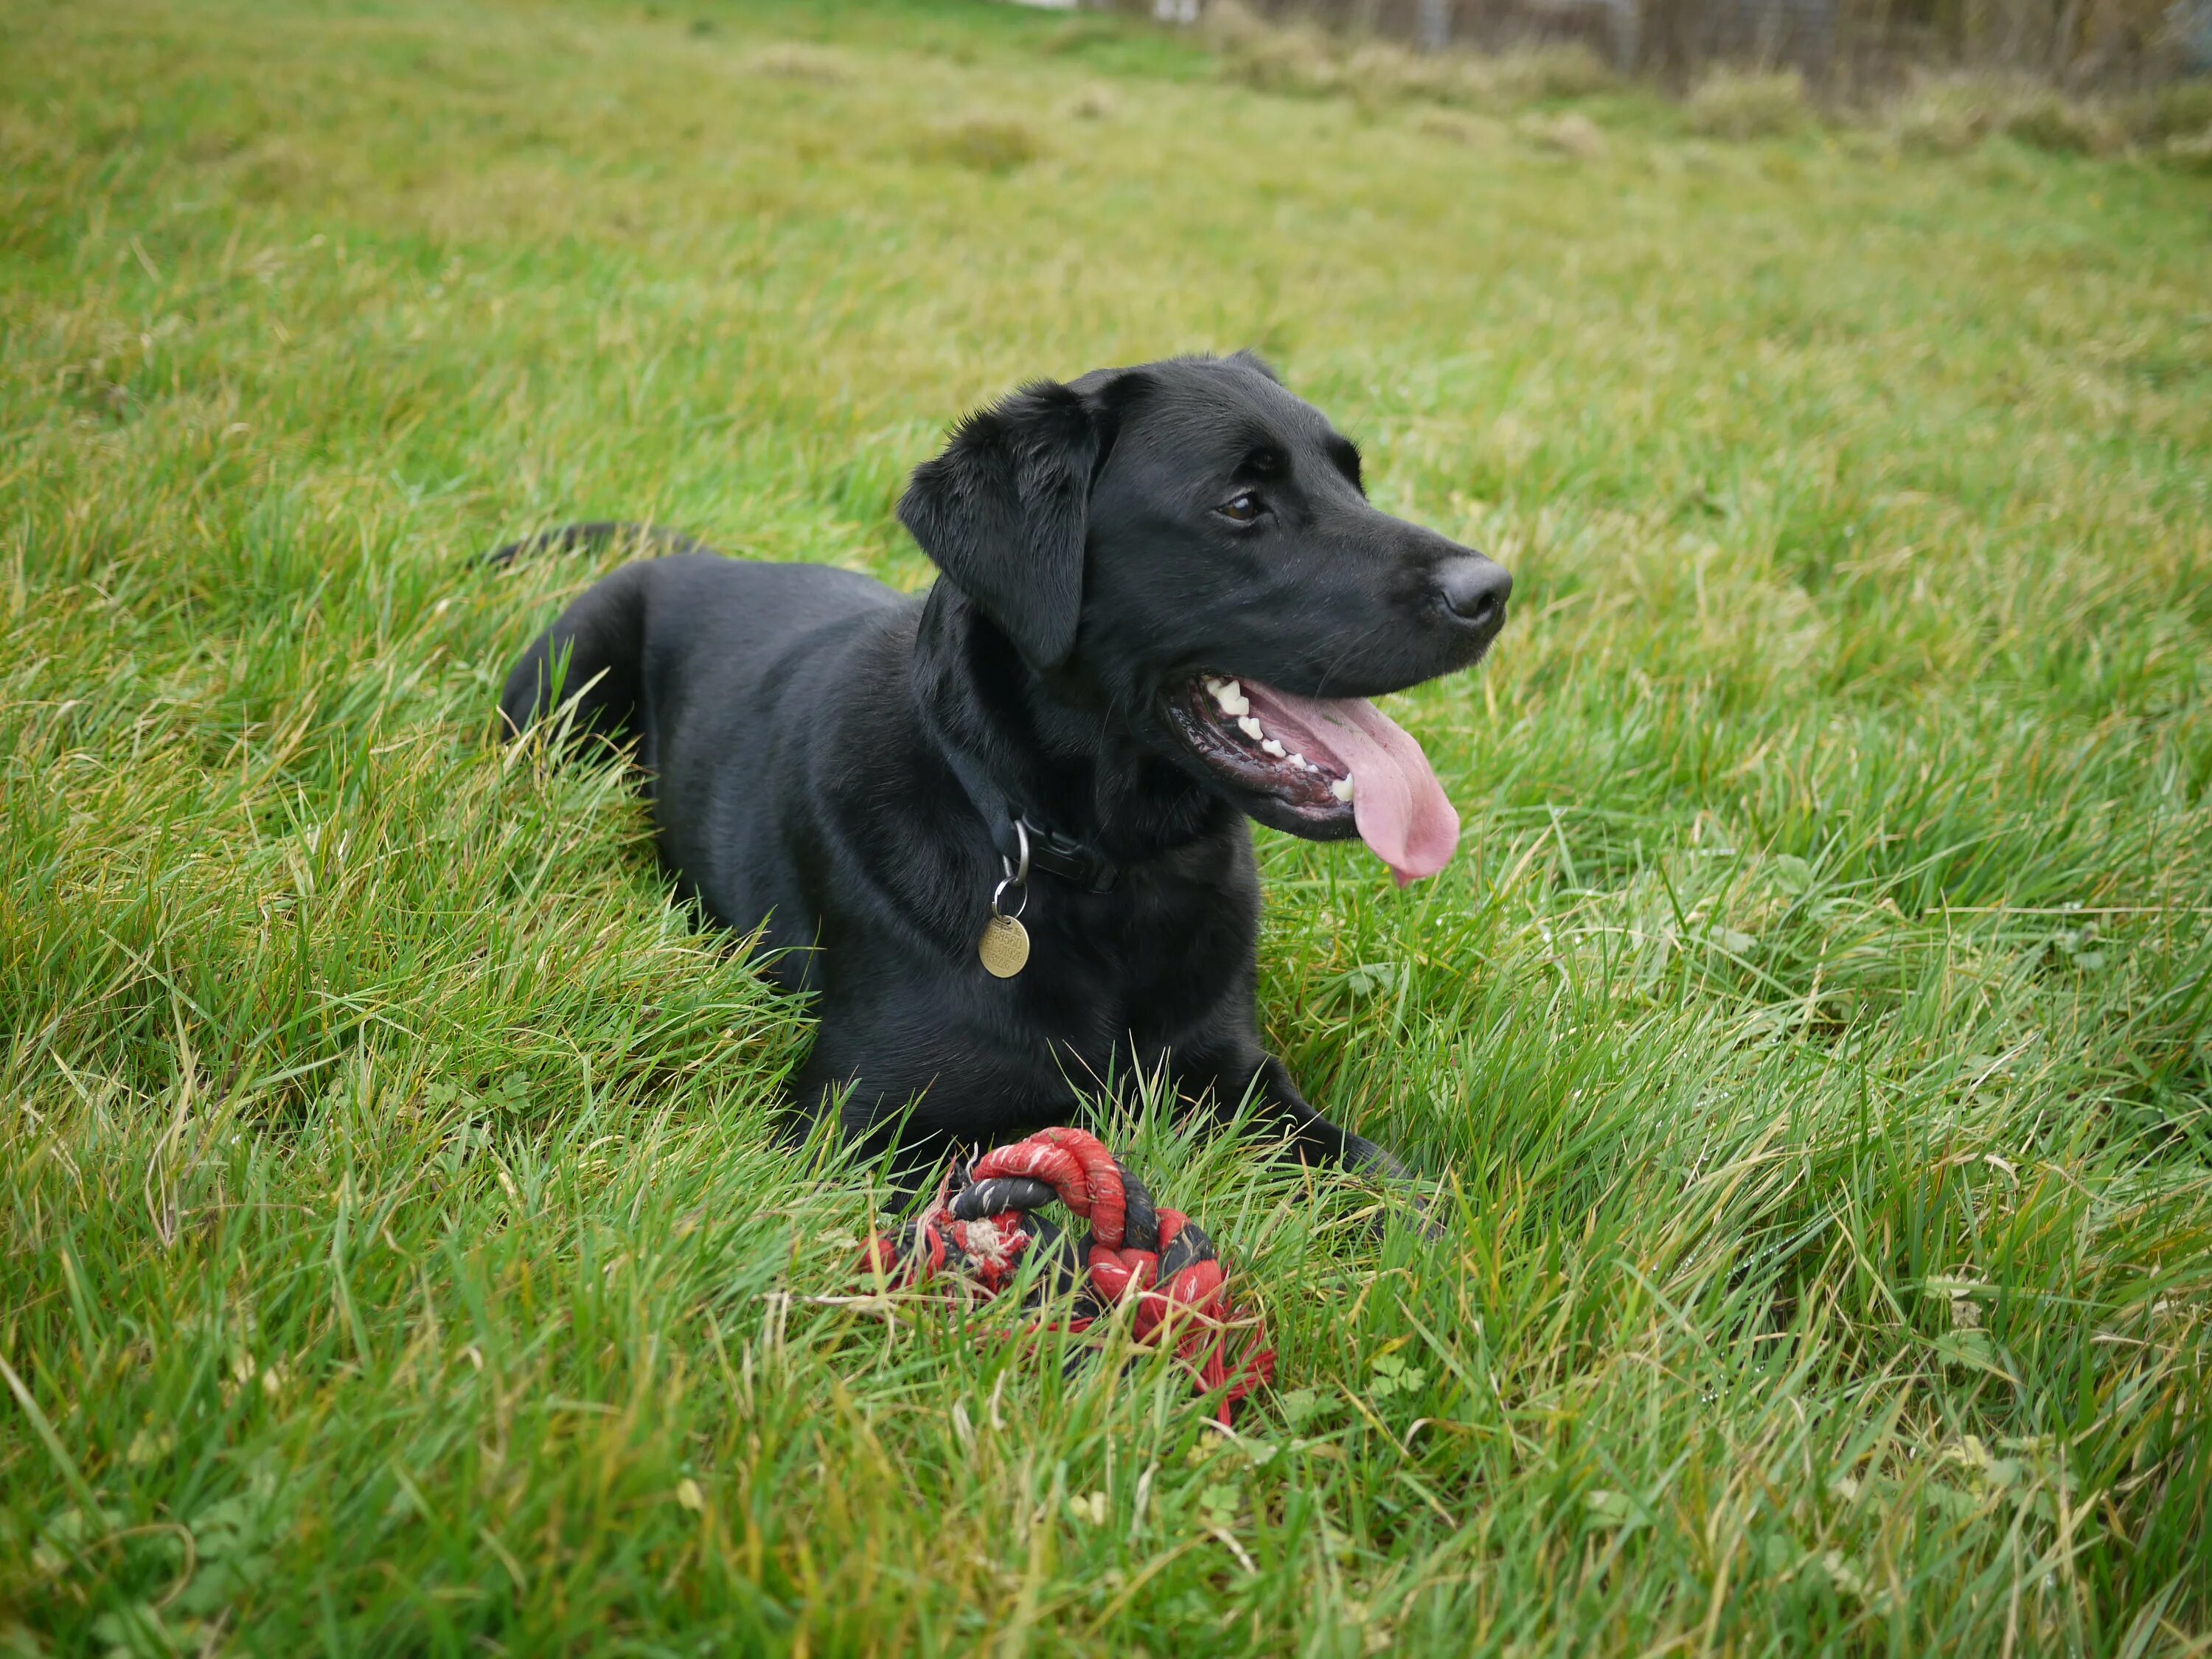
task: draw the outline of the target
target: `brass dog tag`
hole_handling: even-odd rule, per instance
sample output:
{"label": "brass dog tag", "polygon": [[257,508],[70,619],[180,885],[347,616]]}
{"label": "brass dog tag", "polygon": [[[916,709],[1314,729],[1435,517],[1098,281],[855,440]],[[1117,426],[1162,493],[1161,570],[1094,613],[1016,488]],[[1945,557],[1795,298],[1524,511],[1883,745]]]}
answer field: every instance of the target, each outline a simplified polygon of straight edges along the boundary
{"label": "brass dog tag", "polygon": [[993,915],[978,942],[978,956],[987,972],[998,978],[1007,979],[1020,974],[1030,957],[1030,940],[1025,929],[1017,918],[1002,915]]}

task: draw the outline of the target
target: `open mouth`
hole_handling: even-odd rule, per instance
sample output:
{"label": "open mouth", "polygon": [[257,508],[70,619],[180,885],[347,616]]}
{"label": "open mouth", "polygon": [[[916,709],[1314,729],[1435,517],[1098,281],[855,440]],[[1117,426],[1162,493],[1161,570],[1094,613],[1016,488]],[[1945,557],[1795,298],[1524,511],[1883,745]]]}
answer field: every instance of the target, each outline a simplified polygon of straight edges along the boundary
{"label": "open mouth", "polygon": [[1197,677],[1166,702],[1169,715],[1186,742],[1208,768],[1239,790],[1265,797],[1274,809],[1264,816],[1281,828],[1316,839],[1335,839],[1356,832],[1390,867],[1401,884],[1434,873],[1448,861],[1457,842],[1458,818],[1417,742],[1364,698],[1314,699],[1283,692],[1251,680],[1211,674]]}

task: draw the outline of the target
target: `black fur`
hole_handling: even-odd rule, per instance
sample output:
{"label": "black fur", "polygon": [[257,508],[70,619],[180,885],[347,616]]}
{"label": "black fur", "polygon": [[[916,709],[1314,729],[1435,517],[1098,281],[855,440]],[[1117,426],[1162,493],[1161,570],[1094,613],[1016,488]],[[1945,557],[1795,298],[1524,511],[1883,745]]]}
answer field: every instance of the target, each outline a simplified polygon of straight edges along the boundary
{"label": "black fur", "polygon": [[[1368,505],[1354,449],[1254,358],[1182,359],[1030,386],[960,424],[943,453],[917,469],[898,514],[945,577],[920,599],[830,567],[752,563],[694,551],[623,567],[580,598],[515,665],[501,708],[517,734],[572,697],[579,728],[633,744],[651,793],[664,865],[714,920],[740,931],[766,926],[767,974],[817,994],[821,1028],[793,1097],[811,1115],[842,1093],[846,1131],[877,1141],[912,1103],[903,1153],[916,1160],[1068,1119],[1082,1091],[1165,1066],[1183,1097],[1226,1111],[1253,1091],[1304,1157],[1396,1164],[1313,1109],[1259,1040],[1254,994],[1260,899],[1246,815],[1316,838],[1352,834],[1347,812],[1323,822],[1223,777],[1179,736],[1166,711],[1200,673],[1242,675],[1302,696],[1376,696],[1468,665],[1503,622],[1505,578],[1479,555]],[[1034,944],[1029,968],[1012,981],[988,977],[975,955],[1002,861],[992,832],[946,756],[956,752],[1008,801],[1121,866],[1110,893],[1036,873],[1022,918]],[[1475,615],[1455,598],[1473,583],[1496,602]]]}

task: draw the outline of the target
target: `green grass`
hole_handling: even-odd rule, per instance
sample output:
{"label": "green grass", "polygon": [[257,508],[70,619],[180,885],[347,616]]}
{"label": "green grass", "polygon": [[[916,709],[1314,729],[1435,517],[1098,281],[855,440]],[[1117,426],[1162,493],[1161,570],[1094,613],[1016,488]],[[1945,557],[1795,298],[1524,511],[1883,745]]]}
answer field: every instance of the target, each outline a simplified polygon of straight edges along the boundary
{"label": "green grass", "polygon": [[[1587,101],[1601,146],[1413,105],[1274,97],[1224,83],[1201,53],[1139,29],[997,7],[0,3],[0,1645],[22,1653],[578,1652],[2204,1652],[2212,1292],[2212,200],[2202,179],[1990,143],[1940,160],[1796,135],[1717,146],[1632,93]],[[1030,375],[1251,343],[1361,441],[1379,501],[1496,551],[1516,573],[1516,618],[1484,670],[1398,700],[1468,821],[1455,865],[1403,895],[1365,853],[1264,836],[1267,1034],[1316,1100],[1448,1181],[1444,1243],[1372,1236],[1367,1193],[1145,1118],[1114,1133],[1226,1243],[1281,1348],[1279,1380],[1224,1436],[1158,1360],[1061,1369],[939,1310],[828,1305],[873,1206],[869,1172],[763,1147],[808,1020],[669,903],[623,780],[501,754],[483,739],[506,663],[593,568],[471,564],[495,539],[580,516],[653,517],[744,551],[927,580],[890,505],[951,416]]]}

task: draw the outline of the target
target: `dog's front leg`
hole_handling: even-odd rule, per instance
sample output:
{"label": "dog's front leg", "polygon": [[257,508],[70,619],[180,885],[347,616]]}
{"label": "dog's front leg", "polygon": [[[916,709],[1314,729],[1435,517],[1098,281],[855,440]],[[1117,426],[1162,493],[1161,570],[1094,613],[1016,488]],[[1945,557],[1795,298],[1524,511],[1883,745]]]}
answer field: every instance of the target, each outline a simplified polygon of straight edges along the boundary
{"label": "dog's front leg", "polygon": [[1364,1137],[1335,1124],[1304,1098],[1280,1060],[1273,1055],[1256,1052],[1212,1064],[1194,1063],[1179,1068],[1182,1088],[1211,1101],[1212,1111],[1224,1119],[1235,1112],[1249,1093],[1256,1098],[1261,1124],[1288,1130],[1291,1152],[1305,1163],[1334,1163],[1351,1169],[1367,1170],[1395,1178],[1411,1179],[1413,1172],[1395,1156]]}

